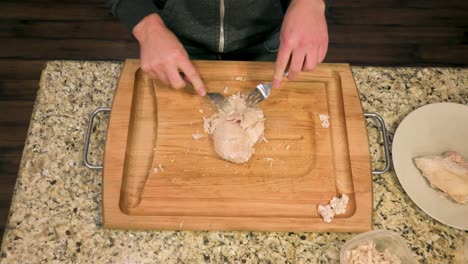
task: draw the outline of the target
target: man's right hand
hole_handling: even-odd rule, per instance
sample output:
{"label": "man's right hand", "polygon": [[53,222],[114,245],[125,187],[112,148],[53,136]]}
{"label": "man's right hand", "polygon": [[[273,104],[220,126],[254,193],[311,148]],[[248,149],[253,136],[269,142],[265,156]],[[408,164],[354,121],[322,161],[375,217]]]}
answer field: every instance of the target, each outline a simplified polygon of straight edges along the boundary
{"label": "man's right hand", "polygon": [[200,95],[204,96],[206,92],[204,85],[199,75],[190,60],[186,51],[175,35],[166,27],[159,15],[155,14],[150,14],[143,19],[133,28],[133,34],[139,42],[140,48],[141,69],[153,78],[158,79],[167,85],[171,85],[174,89],[180,89],[185,87],[187,83],[181,75],[180,72],[184,74],[190,83]]}

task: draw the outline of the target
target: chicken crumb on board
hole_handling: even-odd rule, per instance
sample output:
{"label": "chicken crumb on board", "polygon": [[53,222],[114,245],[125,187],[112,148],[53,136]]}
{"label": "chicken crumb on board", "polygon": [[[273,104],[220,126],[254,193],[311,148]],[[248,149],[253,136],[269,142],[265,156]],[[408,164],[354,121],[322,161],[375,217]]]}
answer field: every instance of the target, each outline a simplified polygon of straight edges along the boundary
{"label": "chicken crumb on board", "polygon": [[331,199],[329,204],[325,205],[319,205],[317,209],[318,213],[323,219],[324,222],[330,223],[336,214],[337,215],[338,215],[346,213],[347,207],[348,201],[349,203],[349,197],[345,194],[341,194],[342,198],[334,197]]}
{"label": "chicken crumb on board", "polygon": [[273,151],[277,151],[275,150],[283,145],[283,143],[282,143],[281,143],[277,145],[272,148]]}
{"label": "chicken crumb on board", "polygon": [[228,94],[229,92],[229,87],[225,86],[223,92],[224,94]]}
{"label": "chicken crumb on board", "polygon": [[325,128],[329,128],[330,123],[329,122],[329,116],[325,114],[319,114],[319,119],[322,127]]}
{"label": "chicken crumb on board", "polygon": [[361,264],[361,263],[365,264],[367,263],[372,264],[376,263],[395,264],[402,264],[401,260],[395,255],[391,253],[386,249],[383,251],[379,251],[376,249],[376,245],[372,240],[367,243],[359,246],[351,250],[347,250],[345,253],[346,263],[353,264]]}
{"label": "chicken crumb on board", "polygon": [[157,174],[159,172],[164,172],[164,170],[161,163],[160,165],[159,163],[158,167],[153,168],[154,175],[155,174]]}
{"label": "chicken crumb on board", "polygon": [[192,138],[195,140],[199,140],[199,139],[203,138],[203,135],[197,131],[198,132],[196,132],[192,134]]}
{"label": "chicken crumb on board", "polygon": [[269,157],[265,157],[264,160],[270,163],[270,167],[274,166],[273,165],[274,160],[275,161],[274,159]]}

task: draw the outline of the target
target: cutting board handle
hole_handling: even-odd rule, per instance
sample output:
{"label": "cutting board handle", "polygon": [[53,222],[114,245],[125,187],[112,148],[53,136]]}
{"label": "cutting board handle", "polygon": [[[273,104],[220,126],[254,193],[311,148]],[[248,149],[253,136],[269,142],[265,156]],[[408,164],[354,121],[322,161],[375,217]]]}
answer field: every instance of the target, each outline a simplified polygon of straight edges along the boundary
{"label": "cutting board handle", "polygon": [[83,156],[83,162],[86,167],[90,169],[101,169],[104,167],[101,165],[95,165],[90,163],[88,159],[88,153],[93,124],[94,124],[94,120],[97,114],[101,112],[110,112],[111,109],[108,107],[100,107],[91,112],[89,119],[89,121],[86,135],[85,140]]}
{"label": "cutting board handle", "polygon": [[384,148],[385,152],[386,165],[383,169],[379,170],[378,169],[374,170],[372,170],[372,174],[375,175],[380,175],[385,173],[389,171],[391,167],[390,151],[388,135],[387,136],[387,131],[384,120],[381,116],[375,113],[366,113],[363,115],[367,118],[372,118],[378,121],[380,125],[380,130],[382,131],[383,143]]}

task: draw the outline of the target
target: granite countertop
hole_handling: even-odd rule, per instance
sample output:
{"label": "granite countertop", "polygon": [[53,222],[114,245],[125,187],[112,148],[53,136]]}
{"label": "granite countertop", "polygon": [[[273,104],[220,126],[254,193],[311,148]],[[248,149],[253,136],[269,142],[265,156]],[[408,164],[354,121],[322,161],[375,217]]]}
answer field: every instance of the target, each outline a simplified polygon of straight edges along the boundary
{"label": "granite countertop", "polygon": [[[84,138],[89,113],[97,107],[110,105],[121,69],[122,63],[53,61],[47,64],[43,72],[16,185],[8,222],[2,245],[0,261],[6,263],[259,263],[338,263],[340,246],[357,234],[349,233],[213,232],[169,231],[133,231],[107,230],[102,228],[101,203],[101,171],[87,169],[82,164]],[[444,68],[400,68],[352,67],[365,111],[379,113],[385,120],[391,136],[402,119],[413,110],[425,104],[447,101],[468,104],[468,69]],[[462,263],[463,252],[468,250],[468,232],[448,227],[431,218],[415,205],[403,191],[394,172],[373,177],[374,207],[374,229],[385,229],[394,231],[404,237],[418,260],[425,263]],[[106,117],[97,121],[91,148],[92,163],[100,163],[103,151]],[[378,143],[371,143],[373,166],[381,167],[383,163],[383,152]],[[370,142],[377,142],[378,134],[372,123],[368,123]]]}

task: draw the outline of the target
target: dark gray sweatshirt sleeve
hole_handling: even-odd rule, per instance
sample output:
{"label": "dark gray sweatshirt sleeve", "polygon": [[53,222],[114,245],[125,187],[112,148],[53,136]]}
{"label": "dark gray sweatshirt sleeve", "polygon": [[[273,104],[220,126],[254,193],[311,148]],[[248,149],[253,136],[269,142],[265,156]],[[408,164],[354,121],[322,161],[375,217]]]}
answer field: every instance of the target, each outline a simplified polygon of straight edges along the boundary
{"label": "dark gray sweatshirt sleeve", "polygon": [[150,14],[155,13],[159,13],[159,9],[152,0],[106,0],[112,9],[112,14],[128,27],[130,31],[145,17]]}

